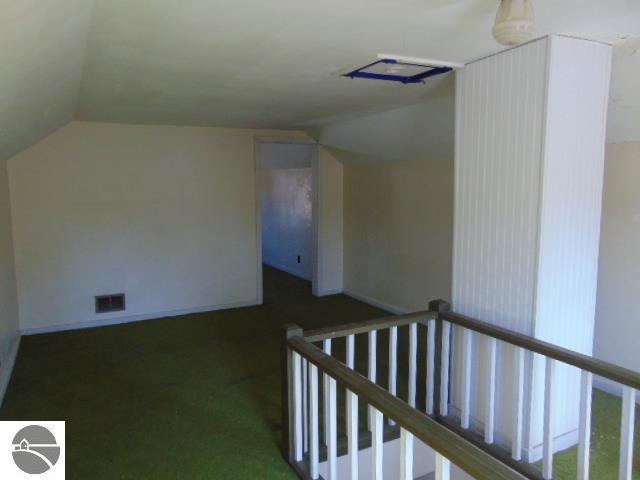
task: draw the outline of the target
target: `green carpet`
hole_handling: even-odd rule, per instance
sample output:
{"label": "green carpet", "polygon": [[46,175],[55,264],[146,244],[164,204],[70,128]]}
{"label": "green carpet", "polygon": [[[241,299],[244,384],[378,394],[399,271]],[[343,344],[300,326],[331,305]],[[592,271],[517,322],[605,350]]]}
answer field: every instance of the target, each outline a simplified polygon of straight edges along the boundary
{"label": "green carpet", "polygon": [[182,316],[109,327],[24,337],[13,377],[0,416],[1,420],[66,420],[67,478],[87,480],[142,479],[297,479],[280,455],[281,421],[280,392],[280,326],[285,323],[297,323],[306,328],[340,324],[382,316],[384,312],[341,295],[319,298],[312,297],[309,283],[265,267],[265,301],[264,306]]}
{"label": "green carpet", "polygon": [[[320,298],[312,297],[309,283],[265,266],[265,302],[263,306],[175,317],[109,327],[24,337],[4,406],[0,410],[0,420],[67,420],[67,479],[98,480],[227,479],[297,479],[280,454],[281,425],[280,388],[280,325],[294,322],[305,328],[342,324],[388,314],[342,295]],[[617,480],[620,419],[620,399],[597,391],[594,395],[591,478],[598,480]],[[556,456],[555,469],[557,480],[576,479],[576,451],[572,450]],[[366,334],[358,337],[356,367],[362,373],[366,373]],[[386,358],[387,332],[379,333],[379,358]],[[335,341],[334,352],[339,359],[344,358],[344,342]],[[406,333],[400,333],[399,355],[406,356]],[[378,375],[385,385],[386,362],[381,362]],[[402,378],[398,384],[400,397],[407,395]],[[635,458],[640,458],[640,437],[635,442]],[[636,436],[640,435],[640,415],[636,415]],[[419,379],[425,374],[419,364]],[[420,345],[426,344],[421,332]]]}
{"label": "green carpet", "polygon": [[[621,399],[598,390],[594,390],[592,410],[591,461],[590,475],[593,480],[617,480],[620,443]],[[577,476],[577,449],[572,449],[556,456],[554,460],[554,470],[555,478],[559,480],[575,480]],[[634,459],[633,480],[640,480],[640,470],[637,462],[640,458],[640,410],[636,406],[635,426]]]}

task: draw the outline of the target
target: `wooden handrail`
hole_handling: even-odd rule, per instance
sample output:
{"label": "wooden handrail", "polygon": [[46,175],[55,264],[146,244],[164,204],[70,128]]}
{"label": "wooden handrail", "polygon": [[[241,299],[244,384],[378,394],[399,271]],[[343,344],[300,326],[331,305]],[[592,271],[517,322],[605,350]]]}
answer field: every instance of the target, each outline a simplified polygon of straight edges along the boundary
{"label": "wooden handrail", "polygon": [[358,395],[366,402],[391,419],[429,446],[474,477],[480,480],[523,480],[527,477],[516,471],[455,433],[443,425],[414,408],[332,357],[326,354],[302,336],[292,336],[285,341],[288,346],[328,375],[336,380],[339,384]]}
{"label": "wooden handrail", "polygon": [[579,368],[600,376],[631,387],[635,389],[640,389],[640,374],[636,372],[596,358],[586,355],[519,333],[462,315],[446,311],[441,311],[438,318],[459,326],[506,342],[511,344]]}
{"label": "wooden handrail", "polygon": [[[318,342],[323,340],[343,337],[392,327],[409,325],[417,322],[423,324],[432,319],[439,319],[509,343],[554,359],[600,376],[634,388],[640,390],[640,373],[566,348],[478,320],[474,318],[454,313],[445,309],[440,311],[428,310],[401,315],[393,315],[365,321],[318,329],[305,331],[304,338],[310,342]],[[447,305],[446,302],[436,301],[429,305],[440,303]]]}
{"label": "wooden handrail", "polygon": [[384,329],[396,326],[403,326],[415,323],[422,323],[429,320],[437,318],[437,312],[426,310],[402,315],[395,315],[364,321],[312,330],[305,331],[304,338],[310,342],[318,342],[323,340],[344,337],[355,334],[366,333],[370,331]]}

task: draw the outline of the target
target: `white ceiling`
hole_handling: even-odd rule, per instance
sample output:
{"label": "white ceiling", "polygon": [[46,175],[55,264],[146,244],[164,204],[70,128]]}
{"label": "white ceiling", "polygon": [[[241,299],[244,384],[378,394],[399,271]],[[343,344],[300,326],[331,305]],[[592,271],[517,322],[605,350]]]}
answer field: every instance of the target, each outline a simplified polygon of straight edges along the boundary
{"label": "white ceiling", "polygon": [[[117,122],[256,127],[301,127],[426,100],[442,81],[429,81],[427,85],[407,86],[339,77],[336,72],[370,62],[380,51],[462,62],[500,50],[490,33],[498,0],[274,0],[0,0],[0,158],[10,156],[74,118]],[[540,34],[559,32],[610,40],[640,33],[640,2],[636,0],[535,0]],[[640,93],[633,82],[640,77],[640,62],[637,55],[625,55],[620,69],[633,80],[617,81],[614,74],[612,135],[616,138],[640,138]],[[632,128],[626,124],[636,118]]]}

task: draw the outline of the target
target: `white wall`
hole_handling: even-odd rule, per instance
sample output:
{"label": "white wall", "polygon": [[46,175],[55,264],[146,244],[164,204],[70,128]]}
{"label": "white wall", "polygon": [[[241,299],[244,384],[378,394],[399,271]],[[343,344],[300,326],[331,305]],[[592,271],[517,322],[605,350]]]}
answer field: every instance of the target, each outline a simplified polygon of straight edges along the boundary
{"label": "white wall", "polygon": [[[594,352],[595,356],[636,371],[640,371],[640,351],[638,347],[638,338],[640,334],[640,302],[638,295],[640,288],[640,191],[637,184],[640,179],[640,142],[628,142],[617,144],[608,144],[603,203],[603,215],[601,235]],[[600,385],[615,392],[619,390],[617,384]]]}
{"label": "white wall", "polygon": [[343,201],[343,164],[325,148],[319,145],[318,150],[316,193],[318,209],[317,215],[318,243],[317,247],[318,263],[317,282],[315,295],[326,295],[338,293],[343,290],[343,239],[344,225],[343,214],[344,210]]}
{"label": "white wall", "polygon": [[266,264],[308,280],[312,279],[313,266],[312,251],[313,230],[312,213],[313,199],[312,160],[316,149],[315,145],[262,143],[258,145],[259,165],[259,183],[261,210],[262,248],[262,261]]}
{"label": "white wall", "polygon": [[0,161],[0,405],[1,405],[18,349],[19,337],[18,313],[16,292],[15,271],[13,247],[11,228],[11,217],[9,187],[7,173],[6,162]]}
{"label": "white wall", "polygon": [[[332,244],[343,241],[344,255],[343,269],[334,268],[336,283],[338,275],[343,272],[345,293],[398,314],[426,308],[429,301],[435,298],[450,298],[453,191],[453,139],[454,93],[453,76],[449,76],[421,103],[388,111],[331,123],[314,129],[313,134],[320,144],[321,173],[323,158],[329,159],[334,178],[343,176],[343,192],[329,191],[323,196],[333,198],[336,205],[344,201],[343,235],[336,231]],[[324,185],[339,185],[338,180]]]}
{"label": "white wall", "polygon": [[[292,137],[305,137],[298,133],[188,127],[142,126],[73,122],[33,147],[11,159],[9,164],[21,329],[29,331],[69,325],[76,326],[123,318],[132,319],[153,317],[169,313],[252,304],[258,301],[257,254],[257,208],[255,181],[254,137],[262,135]],[[127,294],[127,311],[95,315],[94,295],[120,292]]]}
{"label": "white wall", "polygon": [[438,298],[450,299],[451,269],[453,173],[451,161],[426,159],[371,164],[346,164],[345,169],[344,194],[345,198],[345,292],[396,312],[414,311],[426,308],[429,301]]}
{"label": "white wall", "polygon": [[[501,53],[468,65],[458,73],[457,97],[455,230],[453,284],[454,310],[587,354],[591,354],[594,318],[605,130],[611,55],[610,46],[561,36],[552,36]],[[554,385],[555,433],[558,448],[569,447],[577,437],[579,378],[575,370],[559,365]],[[530,416],[530,432],[525,434],[525,447],[532,459],[541,454],[544,366],[537,359],[533,366],[530,402],[524,409]],[[503,371],[502,389],[496,394],[499,401],[511,402],[511,372]],[[473,391],[477,399],[485,398],[482,382],[477,382]],[[473,413],[483,418],[483,403],[474,401]],[[483,340],[475,341],[476,355],[482,355]],[[472,378],[484,378],[482,369],[473,369]],[[498,429],[511,433],[508,418]],[[456,388],[454,400],[459,406],[461,388]],[[498,403],[497,412],[510,410]]]}

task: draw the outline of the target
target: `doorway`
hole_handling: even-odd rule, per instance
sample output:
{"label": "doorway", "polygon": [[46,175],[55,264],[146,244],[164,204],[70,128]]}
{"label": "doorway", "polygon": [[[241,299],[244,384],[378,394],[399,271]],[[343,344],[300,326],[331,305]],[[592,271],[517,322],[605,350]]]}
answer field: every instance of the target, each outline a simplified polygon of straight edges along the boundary
{"label": "doorway", "polygon": [[262,264],[307,281],[312,293],[316,295],[317,275],[317,145],[313,143],[258,141],[256,145],[256,174],[257,196],[259,211],[258,219],[259,259],[259,294],[262,301],[263,283]]}

